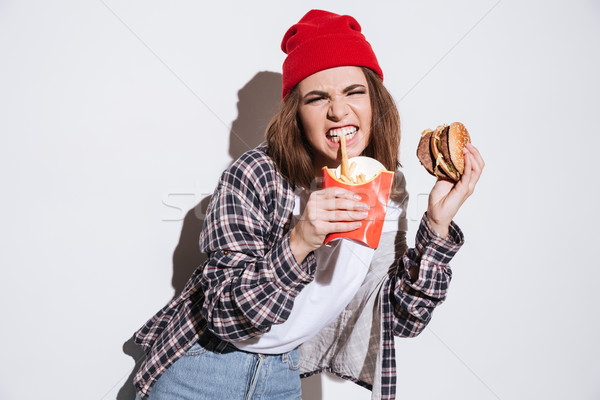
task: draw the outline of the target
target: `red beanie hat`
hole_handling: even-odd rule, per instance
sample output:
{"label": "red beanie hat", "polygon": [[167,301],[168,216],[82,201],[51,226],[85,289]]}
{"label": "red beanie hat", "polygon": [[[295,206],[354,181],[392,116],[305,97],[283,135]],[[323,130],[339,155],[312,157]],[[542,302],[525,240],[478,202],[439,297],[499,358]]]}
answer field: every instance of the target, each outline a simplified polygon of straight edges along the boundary
{"label": "red beanie hat", "polygon": [[291,91],[293,87],[305,78],[317,72],[327,69],[342,66],[361,66],[370,68],[383,79],[383,74],[372,48],[361,32],[361,27],[355,19],[348,15],[340,15],[320,10],[311,10],[296,24],[291,27],[285,34],[281,44],[281,48],[287,56],[283,64],[282,85],[282,95],[283,99]]}

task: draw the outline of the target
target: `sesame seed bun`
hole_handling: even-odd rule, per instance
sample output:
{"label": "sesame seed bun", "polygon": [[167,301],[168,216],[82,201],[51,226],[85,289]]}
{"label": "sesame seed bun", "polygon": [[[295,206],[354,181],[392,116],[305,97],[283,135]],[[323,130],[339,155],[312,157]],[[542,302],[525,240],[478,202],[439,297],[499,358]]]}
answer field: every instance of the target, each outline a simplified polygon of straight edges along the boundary
{"label": "sesame seed bun", "polygon": [[461,122],[455,122],[450,125],[449,129],[447,142],[448,144],[448,151],[447,153],[451,162],[461,176],[464,172],[464,155],[463,150],[467,143],[470,143],[470,137],[468,131]]}

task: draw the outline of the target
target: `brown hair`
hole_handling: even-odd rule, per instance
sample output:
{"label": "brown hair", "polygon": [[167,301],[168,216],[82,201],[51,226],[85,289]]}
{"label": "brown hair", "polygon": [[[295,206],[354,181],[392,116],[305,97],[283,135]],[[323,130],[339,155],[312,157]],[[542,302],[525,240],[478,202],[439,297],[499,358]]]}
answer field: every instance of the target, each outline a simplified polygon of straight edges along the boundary
{"label": "brown hair", "polygon": [[[280,110],[271,120],[266,131],[267,153],[274,161],[282,174],[292,185],[309,188],[314,178],[312,158],[312,148],[306,139],[302,129],[298,114],[300,101],[297,84],[286,96]],[[369,68],[362,67],[367,81],[372,111],[371,134],[369,142],[362,155],[374,158],[381,162],[387,170],[394,171],[399,167],[400,123],[399,114],[392,96],[383,85],[380,77]]]}

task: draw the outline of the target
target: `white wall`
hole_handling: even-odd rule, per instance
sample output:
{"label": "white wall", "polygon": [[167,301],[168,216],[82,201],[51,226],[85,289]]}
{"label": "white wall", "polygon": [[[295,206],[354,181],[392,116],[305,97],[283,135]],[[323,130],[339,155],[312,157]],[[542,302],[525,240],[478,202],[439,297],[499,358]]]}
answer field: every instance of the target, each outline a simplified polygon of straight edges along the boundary
{"label": "white wall", "polygon": [[[458,119],[466,124],[488,164],[478,187],[456,219],[466,234],[466,244],[453,262],[454,278],[450,296],[420,338],[397,340],[399,399],[599,399],[600,345],[598,234],[598,176],[600,64],[600,4],[596,1],[426,1],[372,2],[350,1],[267,2],[129,1],[32,1],[0,0],[0,242],[0,298],[2,302],[0,389],[1,399],[131,399],[128,383],[136,352],[125,343],[140,325],[173,296],[200,257],[194,244],[199,232],[193,207],[212,191],[220,173],[240,152],[257,143],[278,99],[280,67],[284,57],[278,48],[284,31],[312,7],[355,15],[378,55],[388,87],[398,101],[403,127],[402,158],[411,196],[409,237],[413,235],[432,181],[414,155],[421,130]],[[310,400],[369,399],[367,390],[329,378],[311,380]]]}

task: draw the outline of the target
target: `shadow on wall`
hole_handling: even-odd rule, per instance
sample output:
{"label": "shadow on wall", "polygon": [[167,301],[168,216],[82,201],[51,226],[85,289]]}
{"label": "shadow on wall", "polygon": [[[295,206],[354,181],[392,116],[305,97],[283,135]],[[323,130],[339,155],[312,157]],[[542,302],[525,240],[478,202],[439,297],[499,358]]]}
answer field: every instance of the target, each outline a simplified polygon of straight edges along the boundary
{"label": "shadow on wall", "polygon": [[238,114],[237,119],[231,124],[229,152],[232,160],[236,160],[245,152],[255,147],[264,141],[266,128],[271,119],[279,109],[281,105],[282,75],[278,73],[264,71],[256,74],[243,88],[238,91],[238,104],[237,102]]}
{"label": "shadow on wall", "polygon": [[[233,161],[240,157],[243,153],[255,147],[264,141],[264,134],[270,120],[280,107],[281,103],[281,74],[267,71],[257,73],[243,88],[238,91],[238,116],[231,126],[230,135],[229,153]],[[173,253],[173,273],[171,283],[174,289],[174,297],[178,296],[183,290],[187,281],[195,269],[206,260],[206,255],[200,252],[198,243],[210,197],[207,196],[186,213],[183,223],[179,242]],[[133,343],[132,337],[123,344],[123,352],[136,362],[133,370],[117,394],[117,400],[135,400],[135,391],[133,385],[133,379],[144,357],[142,349]],[[302,381],[303,399],[308,400],[322,400],[321,376],[314,376]]]}

